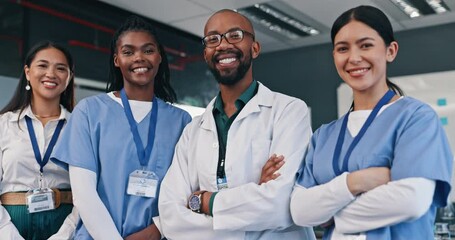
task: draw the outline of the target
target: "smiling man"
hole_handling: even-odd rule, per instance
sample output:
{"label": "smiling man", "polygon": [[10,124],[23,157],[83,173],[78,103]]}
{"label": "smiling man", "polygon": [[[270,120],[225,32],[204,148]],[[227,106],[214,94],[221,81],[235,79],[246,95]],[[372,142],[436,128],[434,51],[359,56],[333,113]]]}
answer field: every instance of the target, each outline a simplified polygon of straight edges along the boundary
{"label": "smiling man", "polygon": [[[295,181],[295,176],[301,162],[312,132],[306,103],[298,99],[271,91],[253,78],[252,61],[260,54],[260,44],[256,41],[253,26],[247,18],[240,14],[231,10],[221,10],[212,15],[206,23],[203,40],[205,60],[219,84],[220,93],[207,107],[204,114],[194,119],[185,129],[176,147],[173,162],[161,186],[159,203],[160,219],[154,220],[164,236],[170,239],[314,239],[314,234],[311,229],[295,226],[292,221],[289,208],[290,195]],[[269,181],[263,181],[263,168],[272,154],[283,156],[277,164],[279,169]]]}

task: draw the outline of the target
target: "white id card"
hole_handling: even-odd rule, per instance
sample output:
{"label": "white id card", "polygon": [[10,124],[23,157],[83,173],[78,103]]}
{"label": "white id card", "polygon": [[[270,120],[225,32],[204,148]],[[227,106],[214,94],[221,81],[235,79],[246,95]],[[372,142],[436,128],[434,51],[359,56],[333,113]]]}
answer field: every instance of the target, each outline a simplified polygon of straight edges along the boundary
{"label": "white id card", "polygon": [[128,186],[127,190],[127,194],[132,195],[146,197],[155,199],[158,185],[158,178],[155,173],[151,171],[139,170],[134,170],[129,176]]}
{"label": "white id card", "polygon": [[55,208],[53,196],[54,192],[51,189],[47,188],[43,188],[39,189],[29,190],[26,194],[28,213],[33,213],[45,211],[52,210]]}
{"label": "white id card", "polygon": [[219,191],[230,188],[228,186],[226,177],[223,178],[217,178],[217,187]]}

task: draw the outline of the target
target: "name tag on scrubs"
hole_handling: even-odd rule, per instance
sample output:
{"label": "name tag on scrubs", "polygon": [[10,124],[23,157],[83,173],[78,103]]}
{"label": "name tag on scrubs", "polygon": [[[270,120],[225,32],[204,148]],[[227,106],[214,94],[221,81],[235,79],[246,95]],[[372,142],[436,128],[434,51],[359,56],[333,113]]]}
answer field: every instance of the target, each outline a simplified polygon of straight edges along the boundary
{"label": "name tag on scrubs", "polygon": [[27,206],[28,210],[29,213],[33,213],[51,210],[55,209],[55,207],[53,197],[54,192],[51,189],[47,188],[43,188],[41,189],[35,189],[30,191],[26,193]]}
{"label": "name tag on scrubs", "polygon": [[155,173],[151,171],[140,170],[136,170],[130,174],[128,183],[127,194],[132,195],[146,197],[155,199],[158,185],[158,178]]}

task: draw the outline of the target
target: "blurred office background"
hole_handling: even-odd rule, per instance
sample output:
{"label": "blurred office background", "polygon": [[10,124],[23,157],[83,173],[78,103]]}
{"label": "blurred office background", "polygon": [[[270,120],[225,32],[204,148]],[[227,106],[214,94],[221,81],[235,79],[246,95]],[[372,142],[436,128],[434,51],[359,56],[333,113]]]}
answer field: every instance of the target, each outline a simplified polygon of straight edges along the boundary
{"label": "blurred office background", "polygon": [[[161,40],[164,44],[170,61],[172,82],[177,92],[180,103],[203,108],[217,93],[217,84],[208,70],[202,56],[203,49],[200,40],[205,22],[214,11],[224,8],[236,9],[251,18],[255,26],[257,38],[262,44],[262,53],[254,63],[254,77],[273,89],[302,99],[311,107],[313,129],[338,117],[338,100],[337,89],[342,82],[334,68],[329,32],[334,19],[345,10],[361,4],[375,5],[385,11],[392,21],[400,47],[397,59],[389,68],[389,77],[396,77],[455,71],[455,0],[449,0],[280,0],[265,1],[257,0],[227,0],[223,1],[203,0],[134,0],[67,0],[63,1],[47,0],[0,0],[0,107],[4,106],[11,96],[22,68],[23,58],[30,46],[43,39],[49,39],[65,44],[75,56],[77,93],[78,99],[104,91],[107,78],[109,46],[113,31],[128,16],[133,13],[147,18],[157,27]],[[453,125],[455,120],[448,118],[448,126]],[[448,99],[447,106],[453,105],[453,99]],[[454,75],[449,75],[451,82],[455,81]]]}

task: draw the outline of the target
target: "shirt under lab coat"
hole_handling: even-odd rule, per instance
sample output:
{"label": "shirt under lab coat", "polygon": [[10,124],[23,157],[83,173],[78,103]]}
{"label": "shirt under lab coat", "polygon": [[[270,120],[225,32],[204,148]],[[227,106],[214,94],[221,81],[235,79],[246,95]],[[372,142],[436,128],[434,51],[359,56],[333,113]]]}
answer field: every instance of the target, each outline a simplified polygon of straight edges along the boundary
{"label": "shirt under lab coat", "polygon": [[[191,193],[200,190],[217,192],[216,175],[219,147],[216,127],[212,112],[214,100],[209,104],[204,114],[194,119],[185,129],[176,147],[173,162],[162,183],[159,202],[160,219],[154,218],[155,223],[167,239],[315,239],[312,229],[294,226],[289,210],[290,196],[295,179],[295,175],[302,161],[307,145],[312,134],[307,106],[302,100],[271,91],[260,83],[258,92],[246,105],[233,122],[228,133],[225,168],[229,188],[218,193],[213,204],[213,217],[193,212],[187,208],[187,200]],[[272,153],[284,156],[286,162],[280,170],[281,177],[258,186],[262,168]]]}

